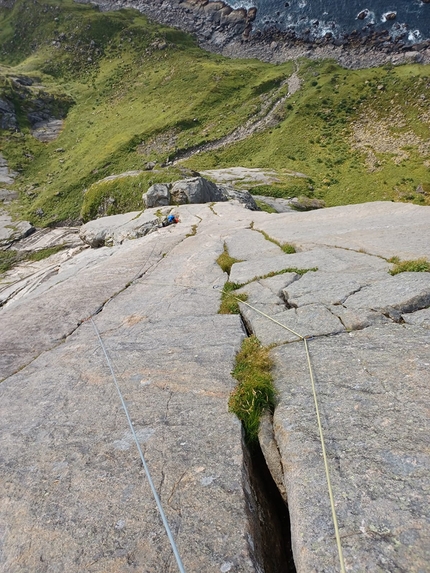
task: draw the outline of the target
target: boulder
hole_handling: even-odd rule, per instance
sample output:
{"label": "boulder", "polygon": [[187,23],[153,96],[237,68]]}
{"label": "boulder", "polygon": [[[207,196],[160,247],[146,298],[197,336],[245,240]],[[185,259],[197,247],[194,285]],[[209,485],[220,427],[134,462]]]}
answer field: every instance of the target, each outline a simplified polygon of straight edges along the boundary
{"label": "boulder", "polygon": [[8,164],[6,160],[2,155],[0,152],[0,182],[1,184],[10,185],[14,183],[15,178],[18,174],[10,169],[9,170]]}
{"label": "boulder", "polygon": [[368,9],[364,9],[357,14],[356,18],[360,20],[364,20],[369,14],[369,10]]}
{"label": "boulder", "polygon": [[23,238],[28,236],[36,230],[28,221],[13,222],[11,218],[8,214],[1,211],[0,214],[0,247],[7,247],[11,244]]}
{"label": "boulder", "polygon": [[218,187],[224,195],[227,200],[235,201],[241,204],[246,208],[255,211],[260,210],[253,197],[248,191],[244,190],[238,190],[231,186],[225,185],[219,185]]}
{"label": "boulder", "polygon": [[221,201],[225,201],[226,199],[216,184],[202,177],[195,177],[175,182],[172,186],[171,191],[172,202],[176,204],[197,203],[204,203]]}
{"label": "boulder", "polygon": [[397,15],[397,13],[393,11],[394,12],[389,12],[383,15],[387,21],[395,20]]}
{"label": "boulder", "polygon": [[325,202],[316,198],[311,198],[304,196],[300,196],[292,199],[290,204],[293,209],[301,211],[306,211],[318,209],[325,207]]}
{"label": "boulder", "polygon": [[200,176],[194,176],[172,183],[161,183],[152,185],[142,198],[146,208],[160,207],[169,205],[198,204],[217,202],[224,202],[230,200],[238,202],[248,209],[253,210],[259,210],[257,205],[249,192],[244,190],[236,190],[234,187],[226,185],[218,185]]}
{"label": "boulder", "polygon": [[146,208],[149,208],[169,205],[171,201],[170,184],[154,184],[148,189],[147,193],[143,195],[143,200]]}
{"label": "boulder", "polygon": [[430,329],[430,308],[426,308],[412,313],[406,314],[402,314],[402,318],[405,323],[420,326],[424,328]]}
{"label": "boulder", "polygon": [[33,137],[40,141],[45,143],[53,141],[58,138],[62,129],[64,123],[62,119],[58,119],[50,117],[46,120],[44,120],[34,123],[32,133]]}

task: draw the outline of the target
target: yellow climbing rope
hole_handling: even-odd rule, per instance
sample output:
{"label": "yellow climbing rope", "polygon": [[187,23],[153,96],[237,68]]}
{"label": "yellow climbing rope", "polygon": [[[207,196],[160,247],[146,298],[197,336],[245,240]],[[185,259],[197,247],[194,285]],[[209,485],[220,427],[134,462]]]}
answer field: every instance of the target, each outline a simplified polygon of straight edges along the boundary
{"label": "yellow climbing rope", "polygon": [[304,336],[296,332],[292,329],[248,303],[232,295],[239,303],[244,305],[295,335],[304,343],[306,354],[313,396],[318,426],[321,445],[329,496],[336,541],[341,573],[346,573],[344,560],[339,530],[336,510],[330,476],[328,461],[326,452],[324,435],[320,415],[314,376],[308,344],[308,336]]}

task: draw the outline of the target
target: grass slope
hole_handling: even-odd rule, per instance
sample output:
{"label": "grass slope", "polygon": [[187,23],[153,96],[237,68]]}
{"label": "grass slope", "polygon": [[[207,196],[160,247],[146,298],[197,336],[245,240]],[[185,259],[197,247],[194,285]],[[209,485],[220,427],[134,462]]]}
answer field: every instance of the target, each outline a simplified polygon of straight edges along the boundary
{"label": "grass slope", "polygon": [[[0,8],[0,96],[14,102],[20,124],[20,132],[0,131],[0,150],[20,175],[15,186],[20,192],[20,215],[42,225],[141,208],[141,195],[151,183],[183,177],[180,168],[160,168],[177,153],[215,140],[233,131],[260,110],[265,100],[287,92],[281,85],[292,72],[293,64],[272,65],[250,60],[230,60],[200,50],[189,35],[148,21],[136,11],[100,12],[92,6],[65,0],[18,0],[12,9]],[[225,148],[195,155],[182,163],[193,170],[239,165],[277,169],[281,182],[255,189],[256,193],[283,196],[307,195],[325,200],[327,206],[382,199],[430,203],[429,148],[429,67],[419,65],[348,72],[330,62],[301,61],[299,72],[303,81],[302,89],[287,100],[277,113],[278,125]],[[68,114],[58,140],[43,144],[32,137],[27,116],[29,102],[39,100],[42,94],[51,94],[58,110]],[[18,94],[11,78],[22,73],[35,79],[24,99]],[[157,161],[157,169],[134,176],[96,183],[106,177],[131,170],[142,170],[148,161]],[[309,178],[291,177],[286,170],[304,172]]]}
{"label": "grass slope", "polygon": [[[280,196],[296,196],[302,193],[320,198],[329,206],[377,200],[402,200],[425,204],[430,204],[430,144],[430,108],[428,95],[430,86],[430,66],[413,65],[362,70],[345,70],[331,62],[318,62],[303,61],[299,65],[304,87],[285,103],[285,118],[276,128],[254,136],[217,153],[216,162],[226,166],[242,165],[246,167],[271,167],[281,171],[286,168],[307,174],[310,180],[291,179],[290,185],[281,184],[255,188],[256,193]],[[212,154],[202,154],[189,161],[188,165],[195,169],[206,169],[215,167]],[[309,181],[312,188],[310,193],[305,189]]]}

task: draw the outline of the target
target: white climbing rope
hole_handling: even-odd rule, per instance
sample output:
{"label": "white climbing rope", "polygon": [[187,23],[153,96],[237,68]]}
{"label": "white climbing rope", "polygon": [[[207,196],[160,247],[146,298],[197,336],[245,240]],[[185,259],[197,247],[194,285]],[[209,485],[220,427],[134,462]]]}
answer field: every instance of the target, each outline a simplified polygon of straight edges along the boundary
{"label": "white climbing rope", "polygon": [[155,487],[137,437],[135,430],[126,405],[119,385],[110,359],[99,331],[92,317],[90,319],[97,336],[113,379],[124,411],[131,431],[138,450],[143,467],[160,515],[174,554],[180,573],[185,573],[185,571],[174,539],[166,517],[158,494]]}

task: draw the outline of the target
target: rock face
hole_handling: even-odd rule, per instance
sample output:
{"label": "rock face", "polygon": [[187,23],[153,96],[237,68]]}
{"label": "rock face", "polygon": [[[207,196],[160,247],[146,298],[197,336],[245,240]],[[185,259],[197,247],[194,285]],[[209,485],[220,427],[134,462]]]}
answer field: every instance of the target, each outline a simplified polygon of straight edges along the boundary
{"label": "rock face", "polygon": [[17,174],[9,168],[6,160],[0,152],[0,184],[7,185],[9,185],[13,183],[15,178]]}
{"label": "rock face", "polygon": [[147,208],[151,208],[161,206],[166,206],[170,204],[171,198],[169,187],[169,185],[165,184],[155,184],[150,187],[148,191],[144,196],[144,203]]}
{"label": "rock face", "polygon": [[89,222],[81,227],[79,235],[82,241],[94,249],[103,246],[109,246],[118,245],[127,240],[139,238],[157,230],[160,226],[160,218],[151,210],[143,212],[134,212],[100,218]]}
{"label": "rock face", "polygon": [[14,130],[18,127],[18,123],[15,111],[13,104],[5,99],[0,99],[0,129]]}
{"label": "rock face", "polygon": [[[292,542],[297,571],[339,571],[339,565],[309,373],[304,345],[295,335],[255,311],[260,310],[299,334],[312,336],[308,342],[318,398],[345,563],[346,571],[426,570],[430,552],[428,537],[428,511],[424,509],[423,496],[429,485],[430,458],[425,432],[429,399],[428,384],[430,377],[428,319],[430,288],[430,273],[404,273],[394,276],[387,274],[389,265],[380,257],[383,249],[388,253],[396,246],[396,232],[408,238],[408,255],[412,258],[429,254],[424,227],[428,209],[422,211],[397,205],[387,206],[385,224],[381,205],[371,204],[344,208],[333,229],[328,228],[336,209],[305,215],[313,221],[313,232],[301,214],[278,216],[275,225],[259,220],[253,225],[281,242],[292,242],[300,237],[302,252],[291,255],[254,254],[232,267],[233,280],[249,280],[252,265],[254,276],[281,270],[283,256],[285,268],[315,263],[319,270],[294,277],[287,273],[244,286],[253,309],[241,304],[247,327],[266,344],[278,344],[272,352],[276,365],[275,379],[279,394],[273,420],[273,435],[278,448],[292,524]],[[367,253],[354,253],[359,226],[362,232]],[[261,440],[266,443],[267,427],[262,426]],[[329,243],[335,243],[336,247],[320,247]],[[273,446],[268,455],[273,458]]]}
{"label": "rock face", "polygon": [[23,238],[28,236],[36,230],[28,221],[24,221],[13,223],[10,216],[0,211],[0,247],[5,247]]}
{"label": "rock face", "polygon": [[[87,249],[51,266],[51,273],[27,278],[26,288],[13,294],[1,312],[0,349],[0,426],[3,438],[0,525],[5,532],[1,565],[9,572],[39,571],[44,563],[63,571],[125,572],[133,568],[159,573],[175,566],[99,343],[89,316],[93,317],[118,376],[131,417],[187,571],[261,572],[265,566],[259,559],[254,525],[260,522],[242,474],[244,467],[240,426],[226,406],[234,381],[230,375],[235,355],[245,334],[240,315],[218,315],[220,288],[227,277],[215,262],[226,246],[231,256],[242,261],[234,263],[229,279],[243,283],[251,308],[241,303],[244,322],[265,344],[277,343],[272,350],[278,399],[273,416],[265,416],[259,437],[273,477],[289,506],[294,559],[298,573],[339,571],[339,565],[308,366],[302,336],[307,336],[347,572],[427,571],[430,553],[428,499],[430,459],[428,445],[430,273],[390,275],[387,257],[430,258],[429,207],[390,203],[357,205],[304,213],[271,214],[252,212],[226,201],[211,205],[186,204],[175,208],[182,222],[133,240],[120,239],[112,248]],[[294,243],[299,251],[289,256],[259,231],[281,243]],[[127,228],[137,214],[129,214],[117,228]]]}
{"label": "rock face", "polygon": [[231,186],[225,185],[218,185],[202,177],[193,177],[171,183],[153,184],[143,196],[144,205],[148,208],[161,207],[169,205],[177,205],[207,203],[232,200],[242,204],[246,208],[252,210],[259,210],[253,198],[249,192],[236,190]]}
{"label": "rock face", "polygon": [[[6,533],[1,565],[10,572],[40,570],[40,563],[47,562],[59,569],[70,571],[127,571],[131,567],[160,573],[166,570],[166,562],[174,570],[172,554],[107,367],[91,323],[80,322],[111,298],[96,322],[111,357],[122,370],[121,383],[135,428],[186,570],[255,572],[247,540],[248,526],[242,484],[241,426],[225,406],[234,383],[229,373],[244,334],[239,316],[218,316],[219,292],[201,287],[222,281],[223,272],[214,261],[222,251],[222,239],[205,235],[203,252],[197,248],[202,237],[185,237],[201,219],[217,219],[207,206],[187,206],[181,214],[182,224],[127,243],[122,246],[82,252],[27,296],[11,302],[2,313],[1,347],[9,354],[1,353],[1,426],[5,429],[2,453],[8,469],[2,480],[0,519]],[[21,329],[27,329],[24,342]]]}

